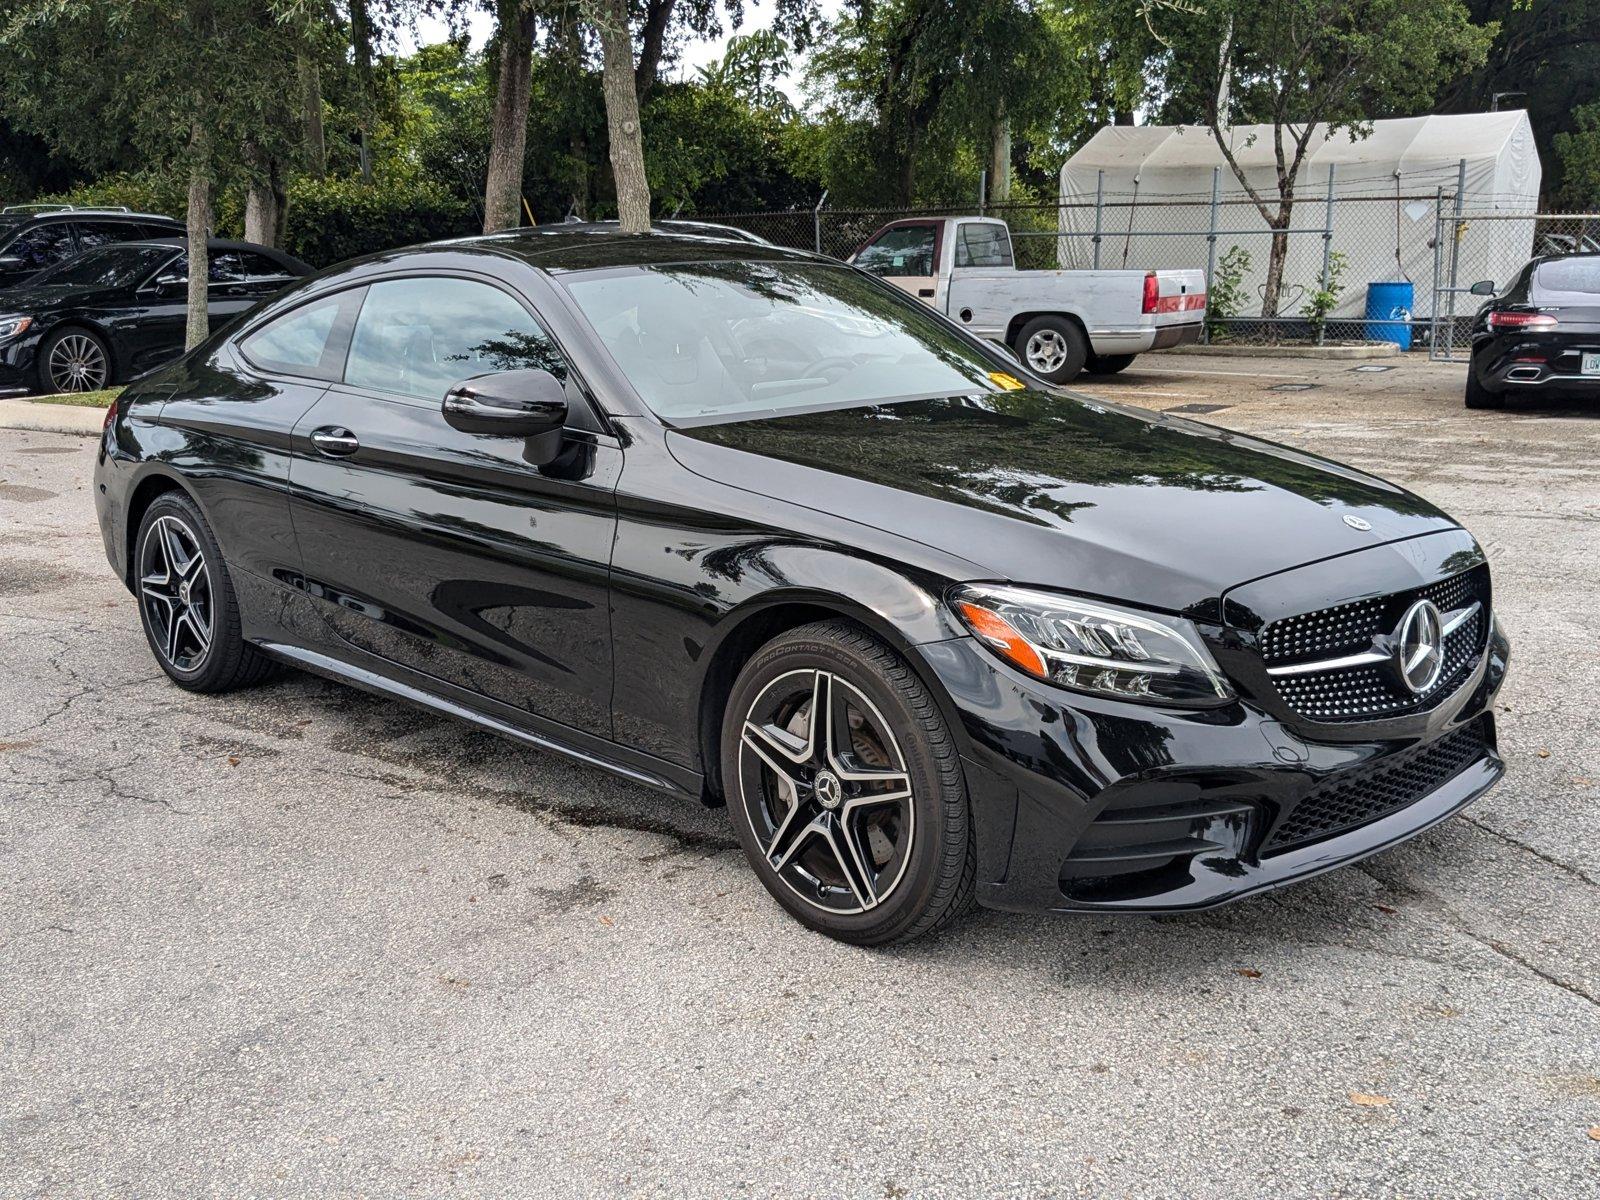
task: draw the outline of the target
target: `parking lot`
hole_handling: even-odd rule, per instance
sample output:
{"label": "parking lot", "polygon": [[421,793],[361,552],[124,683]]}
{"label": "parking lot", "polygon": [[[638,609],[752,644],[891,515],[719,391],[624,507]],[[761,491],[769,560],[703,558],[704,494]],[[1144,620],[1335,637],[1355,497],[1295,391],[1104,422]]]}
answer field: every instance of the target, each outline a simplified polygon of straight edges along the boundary
{"label": "parking lot", "polygon": [[387,701],[303,676],[220,698],[194,697],[170,685],[147,652],[131,599],[107,570],[90,498],[93,439],[0,429],[0,1039],[0,1196],[166,1196],[1581,1196],[1600,1189],[1600,403],[1468,413],[1460,404],[1462,368],[1395,358],[1374,363],[1156,355],[1085,392],[1169,410],[1346,460],[1411,486],[1465,522],[1488,549],[1514,665],[1496,718],[1510,770],[1502,786],[1459,818],[1365,864],[1205,915],[1079,920],[980,913],[945,934],[892,951],[855,950],[807,933],[770,902],[743,860],[723,812],[690,806]]}

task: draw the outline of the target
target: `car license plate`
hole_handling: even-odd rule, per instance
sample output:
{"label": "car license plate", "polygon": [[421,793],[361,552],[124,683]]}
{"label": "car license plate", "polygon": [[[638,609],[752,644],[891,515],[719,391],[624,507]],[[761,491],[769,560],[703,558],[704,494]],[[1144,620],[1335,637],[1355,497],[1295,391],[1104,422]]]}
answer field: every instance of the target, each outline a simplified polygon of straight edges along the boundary
{"label": "car license plate", "polygon": [[1586,375],[1593,375],[1600,376],[1600,352],[1583,352],[1581,360],[1581,374]]}

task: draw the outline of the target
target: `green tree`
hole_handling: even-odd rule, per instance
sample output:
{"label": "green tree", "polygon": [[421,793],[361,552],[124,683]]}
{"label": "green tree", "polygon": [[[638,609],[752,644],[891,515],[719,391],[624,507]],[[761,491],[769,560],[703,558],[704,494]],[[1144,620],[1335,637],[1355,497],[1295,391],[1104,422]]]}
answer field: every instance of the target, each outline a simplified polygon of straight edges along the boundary
{"label": "green tree", "polygon": [[[1290,226],[1302,169],[1320,134],[1346,130],[1363,137],[1376,117],[1428,111],[1439,88],[1453,77],[1482,63],[1496,30],[1473,25],[1463,0],[1208,0],[1203,7],[1161,13],[1158,25],[1170,48],[1164,59],[1165,117],[1176,120],[1202,118],[1232,172],[1272,232],[1262,316],[1278,316]],[[1242,122],[1269,125],[1275,166],[1273,187],[1263,189],[1250,180],[1235,155],[1229,128]]]}
{"label": "green tree", "polygon": [[1559,196],[1560,202],[1572,208],[1593,211],[1600,208],[1600,101],[1577,108],[1572,115],[1574,130],[1554,135],[1554,145],[1562,161],[1563,175]]}

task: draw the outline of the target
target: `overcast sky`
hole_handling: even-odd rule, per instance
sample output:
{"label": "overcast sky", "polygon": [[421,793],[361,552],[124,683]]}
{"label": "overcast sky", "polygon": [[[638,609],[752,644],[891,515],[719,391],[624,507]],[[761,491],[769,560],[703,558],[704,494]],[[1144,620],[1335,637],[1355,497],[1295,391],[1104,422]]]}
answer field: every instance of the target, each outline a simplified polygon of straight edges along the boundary
{"label": "overcast sky", "polygon": [[[725,32],[724,37],[711,41],[696,41],[686,45],[672,74],[679,79],[692,76],[696,68],[719,60],[723,55],[730,32]],[[773,0],[746,0],[744,22],[739,32],[747,33],[767,27],[771,22],[774,5]],[[468,22],[473,45],[481,48],[493,32],[493,19],[490,13],[473,13]],[[438,19],[424,19],[419,22],[419,38],[422,45],[444,40],[448,32],[446,24]],[[780,86],[798,106],[802,101],[799,84],[804,64],[804,56],[797,56],[790,76],[780,81]],[[826,17],[834,17],[841,8],[841,0],[821,0],[820,9]],[[400,40],[402,51],[412,48],[411,37],[403,34]]]}

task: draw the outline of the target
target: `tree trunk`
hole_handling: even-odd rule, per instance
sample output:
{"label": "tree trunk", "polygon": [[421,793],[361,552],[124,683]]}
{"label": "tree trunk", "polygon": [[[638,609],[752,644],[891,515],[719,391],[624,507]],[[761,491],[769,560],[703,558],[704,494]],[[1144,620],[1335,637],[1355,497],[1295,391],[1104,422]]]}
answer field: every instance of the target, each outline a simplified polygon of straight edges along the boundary
{"label": "tree trunk", "polygon": [[1262,311],[1262,318],[1274,318],[1278,316],[1284,279],[1285,264],[1289,246],[1289,236],[1287,232],[1292,214],[1292,202],[1284,202],[1280,207],[1278,217],[1269,226],[1272,230],[1268,267],[1265,284]]}
{"label": "tree trunk", "polygon": [[277,173],[275,164],[253,144],[246,143],[243,154],[249,173],[246,192],[244,219],[244,240],[268,246],[275,246],[279,227],[279,198],[274,177]]}
{"label": "tree trunk", "polygon": [[636,97],[641,103],[658,81],[660,61],[666,34],[677,0],[647,0],[641,31],[641,45],[638,63],[634,71]]}
{"label": "tree trunk", "polygon": [[637,93],[635,87],[633,53],[628,0],[598,0],[594,7],[603,53],[603,86],[607,115],[609,152],[616,188],[620,226],[623,233],[642,233],[650,230],[650,194],[643,153]]}
{"label": "tree trunk", "polygon": [[209,263],[207,240],[210,234],[213,179],[210,138],[204,129],[197,124],[192,127],[189,149],[190,154],[187,217],[188,280],[185,349],[192,349],[209,336],[208,291]]}
{"label": "tree trunk", "polygon": [[323,121],[320,69],[316,61],[308,56],[301,56],[298,63],[301,88],[307,173],[318,180],[327,176],[326,145]]}
{"label": "tree trunk", "polygon": [[522,225],[521,200],[531,79],[531,60],[534,17],[523,9],[520,0],[502,0],[500,10],[498,76],[494,102],[490,154],[485,194],[484,233]]}
{"label": "tree trunk", "polygon": [[993,125],[988,158],[989,176],[989,200],[995,204],[1009,203],[1011,187],[1011,138],[1009,120],[1002,104]]}
{"label": "tree trunk", "polygon": [[359,162],[362,179],[370,183],[373,176],[369,139],[372,120],[373,95],[372,76],[373,47],[371,19],[367,0],[350,0],[349,8],[355,70],[359,95],[357,107]]}

